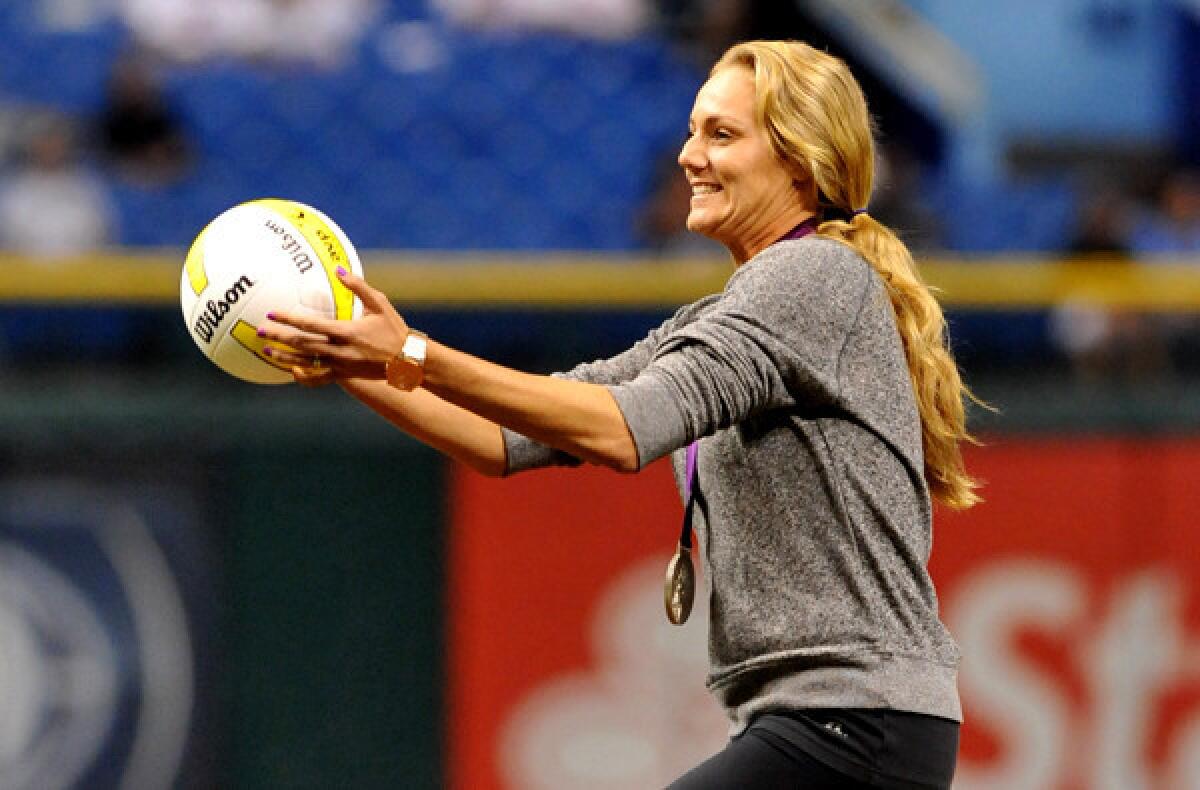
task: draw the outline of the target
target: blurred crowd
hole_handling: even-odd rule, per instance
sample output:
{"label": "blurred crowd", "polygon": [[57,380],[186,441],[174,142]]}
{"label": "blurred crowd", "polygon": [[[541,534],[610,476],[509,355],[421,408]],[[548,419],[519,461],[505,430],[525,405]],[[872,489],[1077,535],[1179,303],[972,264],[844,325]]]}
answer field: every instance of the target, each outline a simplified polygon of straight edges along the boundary
{"label": "blurred crowd", "polygon": [[70,115],[58,109],[35,107],[10,108],[3,126],[3,160],[0,172],[0,249],[48,262],[80,255],[122,242],[111,190],[114,183],[125,181],[151,188],[167,186],[187,174],[192,158],[186,129],[168,105],[149,59],[132,55],[115,62],[102,104],[91,115]]}
{"label": "blurred crowd", "polygon": [[193,62],[224,57],[234,57],[258,62],[289,65],[308,64],[331,68],[340,63],[371,22],[377,3],[372,0],[207,0],[203,4],[183,0],[120,0],[118,6],[124,21],[143,48],[164,59],[185,62]]}
{"label": "blurred crowd", "polygon": [[[1175,265],[1200,266],[1200,170],[1183,167],[1168,168],[1144,200],[1129,187],[1111,179],[1094,185],[1080,200],[1077,220],[1064,254],[1081,265],[1111,266],[1152,266]],[[1166,377],[1195,366],[1195,352],[1200,344],[1200,321],[1192,314],[1153,314],[1101,306],[1083,298],[1066,300],[1051,313],[1050,337],[1080,377],[1091,380],[1112,379],[1130,382]]]}
{"label": "blurred crowd", "polygon": [[[0,250],[48,263],[127,242],[112,193],[123,184],[145,190],[167,189],[205,166],[187,119],[173,105],[162,76],[182,64],[233,58],[267,67],[335,68],[380,12],[376,0],[330,3],[315,0],[223,0],[201,6],[181,0],[123,0],[118,6],[131,34],[127,53],[113,61],[101,103],[84,112],[0,102]],[[432,0],[429,5],[454,25],[492,29],[533,28],[601,38],[622,38],[654,29],[666,34],[699,74],[733,40],[757,37],[823,38],[798,4],[748,0],[572,0],[554,4],[525,0]],[[1173,260],[1200,265],[1200,170],[1183,163],[1166,164],[1151,185],[1143,176],[1136,184],[1092,161],[1074,181],[1074,226],[1061,228],[1061,249],[1038,251],[1108,266],[1158,266]],[[1103,307],[1083,298],[1067,300],[1047,316],[1046,335],[1049,346],[1082,378],[1166,376],[1187,365],[1200,336],[1195,319],[1185,316],[1149,315]],[[893,227],[918,255],[954,254],[953,224],[931,186],[940,164],[920,148],[920,135],[894,134],[894,118],[882,117],[885,134],[880,147],[872,215]],[[677,150],[670,146],[648,167],[644,202],[635,212],[633,235],[644,251],[657,256],[720,257],[722,249],[684,229],[691,193],[676,161]],[[869,95],[881,85],[864,79],[872,105],[891,111],[888,99]]]}

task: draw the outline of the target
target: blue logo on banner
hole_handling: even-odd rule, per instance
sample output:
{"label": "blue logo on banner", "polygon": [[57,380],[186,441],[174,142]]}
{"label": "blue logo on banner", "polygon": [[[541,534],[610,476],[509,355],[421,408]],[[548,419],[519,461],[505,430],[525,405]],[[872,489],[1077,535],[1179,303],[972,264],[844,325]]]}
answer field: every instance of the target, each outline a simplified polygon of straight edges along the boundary
{"label": "blue logo on banner", "polygon": [[142,504],[114,492],[81,482],[34,482],[0,486],[0,786],[8,790],[47,790],[77,787],[170,788],[177,777],[189,735],[195,690],[193,645],[180,586]]}

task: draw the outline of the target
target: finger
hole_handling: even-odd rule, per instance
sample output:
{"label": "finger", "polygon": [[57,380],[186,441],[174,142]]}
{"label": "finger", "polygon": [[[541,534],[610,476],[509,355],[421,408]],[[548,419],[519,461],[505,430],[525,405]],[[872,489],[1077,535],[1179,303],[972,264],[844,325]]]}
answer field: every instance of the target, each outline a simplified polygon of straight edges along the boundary
{"label": "finger", "polygon": [[307,336],[298,340],[286,342],[274,341],[264,344],[263,353],[274,361],[284,364],[298,364],[311,367],[313,358],[319,358],[325,365],[352,364],[368,361],[368,357],[359,349],[353,346],[337,344],[312,336]]}
{"label": "finger", "polygon": [[283,342],[290,342],[284,337],[275,337],[272,333],[287,332],[271,325],[272,323],[304,332],[314,335],[320,335],[322,340],[340,339],[345,328],[346,322],[316,316],[284,311],[272,311],[267,314],[268,323],[261,324],[260,331],[266,330],[261,336],[279,340]]}
{"label": "finger", "polygon": [[302,386],[313,388],[327,385],[334,382],[337,378],[331,369],[327,368],[314,369],[297,366],[292,366],[291,371],[295,381]]}
{"label": "finger", "polygon": [[289,325],[272,321],[261,323],[256,331],[257,337],[296,348],[308,349],[321,344],[328,345],[332,342],[330,337],[323,333],[296,330]]}
{"label": "finger", "polygon": [[343,267],[339,267],[337,272],[344,285],[361,299],[365,307],[375,312],[381,312],[391,308],[390,302],[382,292],[369,285],[365,279],[349,271]]}
{"label": "finger", "polygon": [[321,355],[309,350],[285,348],[277,346],[265,346],[262,353],[276,363],[284,367],[301,368],[311,370],[328,369],[329,361],[322,359]]}

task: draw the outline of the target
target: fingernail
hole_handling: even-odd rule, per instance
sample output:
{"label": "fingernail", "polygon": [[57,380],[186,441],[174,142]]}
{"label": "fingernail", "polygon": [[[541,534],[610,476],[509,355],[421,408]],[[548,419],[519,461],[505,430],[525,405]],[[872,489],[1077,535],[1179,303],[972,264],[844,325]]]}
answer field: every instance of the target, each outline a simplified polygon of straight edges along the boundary
{"label": "fingernail", "polygon": [[277,315],[273,312],[267,312],[266,316],[268,320],[275,320],[275,315]]}
{"label": "fingernail", "polygon": [[265,337],[266,335],[265,329],[261,328],[260,327],[257,331],[258,338],[259,337]]}
{"label": "fingernail", "polygon": [[263,350],[264,355],[269,357],[274,355],[273,349],[269,347],[265,347]]}
{"label": "fingernail", "polygon": [[343,276],[349,273],[348,272],[343,266],[338,266],[337,269],[337,273],[342,276]]}

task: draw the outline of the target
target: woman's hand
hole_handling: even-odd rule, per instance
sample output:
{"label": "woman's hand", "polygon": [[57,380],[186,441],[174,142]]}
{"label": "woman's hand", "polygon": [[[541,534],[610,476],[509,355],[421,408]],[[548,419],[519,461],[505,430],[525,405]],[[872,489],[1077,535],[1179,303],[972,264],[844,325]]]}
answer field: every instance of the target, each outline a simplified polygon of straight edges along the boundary
{"label": "woman's hand", "polygon": [[382,292],[372,287],[363,279],[339,267],[338,275],[344,285],[359,297],[364,307],[362,317],[351,320],[336,320],[283,311],[269,312],[267,321],[258,330],[258,335],[271,341],[263,351],[274,360],[290,367],[297,382],[306,386],[319,386],[347,378],[385,379],[387,362],[400,350],[409,333],[409,327]]}

